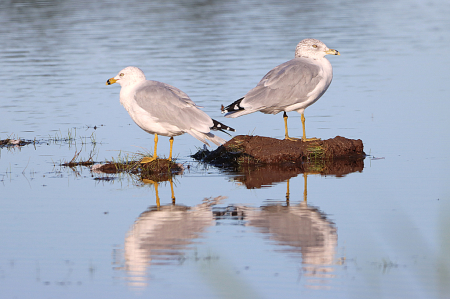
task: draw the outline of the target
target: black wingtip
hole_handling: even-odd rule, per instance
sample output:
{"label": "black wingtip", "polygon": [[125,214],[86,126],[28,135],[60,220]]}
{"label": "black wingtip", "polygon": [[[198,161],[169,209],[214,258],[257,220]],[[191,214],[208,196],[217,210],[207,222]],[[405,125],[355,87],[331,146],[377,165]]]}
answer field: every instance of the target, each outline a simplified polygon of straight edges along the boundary
{"label": "black wingtip", "polygon": [[232,128],[228,126],[213,119],[212,118],[213,122],[213,126],[211,128],[212,130],[216,130],[221,131],[227,133],[224,131],[228,131],[235,132],[235,129]]}
{"label": "black wingtip", "polygon": [[226,113],[235,111],[244,110],[244,108],[240,106],[240,104],[244,98],[245,97],[242,97],[231,104],[225,107],[222,104],[221,107],[221,111],[222,113]]}

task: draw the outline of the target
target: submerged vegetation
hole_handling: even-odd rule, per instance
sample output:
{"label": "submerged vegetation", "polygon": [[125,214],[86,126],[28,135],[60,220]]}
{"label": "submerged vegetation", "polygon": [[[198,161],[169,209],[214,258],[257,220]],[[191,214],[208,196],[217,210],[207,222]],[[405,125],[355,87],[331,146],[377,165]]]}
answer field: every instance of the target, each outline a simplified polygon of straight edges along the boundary
{"label": "submerged vegetation", "polygon": [[130,175],[139,180],[149,180],[157,182],[166,181],[173,176],[182,173],[184,169],[183,165],[166,159],[157,159],[149,163],[142,164],[141,162],[142,158],[150,155],[142,153],[135,153],[122,155],[122,153],[119,153],[118,157],[114,158],[114,157],[107,161],[99,163],[93,161],[93,152],[90,153],[89,158],[84,160],[78,158],[79,154],[78,151],[70,162],[63,163],[60,165],[66,167],[87,166],[91,166],[91,172],[98,174],[116,174],[125,173]]}
{"label": "submerged vegetation", "polygon": [[18,139],[5,138],[7,139],[0,140],[0,148],[7,147],[15,147],[24,146],[28,144],[34,143],[35,141]]}
{"label": "submerged vegetation", "polygon": [[81,136],[77,137],[77,128],[71,128],[67,130],[67,133],[64,133],[60,130],[55,132],[53,136],[49,135],[48,137],[44,138],[39,138],[35,137],[33,140],[23,139],[17,136],[11,135],[4,139],[0,139],[0,148],[20,147],[31,144],[35,145],[44,144],[50,145],[51,144],[67,144],[70,146],[80,144],[82,145],[91,144],[95,146],[97,143],[95,132],[92,132],[90,136]]}
{"label": "submerged vegetation", "polygon": [[125,173],[135,176],[140,180],[150,180],[156,182],[165,181],[169,180],[172,176],[180,174],[183,172],[184,168],[181,164],[165,159],[157,159],[149,163],[144,164],[140,163],[140,160],[118,161],[110,161],[100,164],[96,164],[90,169],[96,173],[104,173],[108,174]]}
{"label": "submerged vegetation", "polygon": [[114,172],[114,168],[116,169],[116,173],[119,172],[123,172],[131,174],[136,175],[142,180],[146,179],[147,180],[156,181],[154,182],[167,181],[170,177],[183,173],[184,168],[181,164],[170,161],[166,159],[155,159],[157,160],[145,164],[141,164],[140,161],[134,161],[126,164],[114,163],[108,163],[100,166],[92,170],[101,170],[103,169],[107,171]]}
{"label": "submerged vegetation", "polygon": [[[62,160],[58,162],[53,162],[54,166],[67,167],[77,172],[76,167],[90,167],[92,172],[98,174],[115,174],[124,173],[129,174],[140,180],[151,180],[156,182],[165,181],[177,174],[181,174],[184,168],[181,164],[165,159],[157,159],[149,163],[144,164],[140,163],[143,157],[152,156],[150,153],[137,153],[123,154],[121,151],[117,157],[113,157],[108,161],[100,162],[96,161],[97,152],[96,149],[97,141],[95,131],[90,133],[87,137],[78,135],[77,128],[71,128],[64,133],[60,130],[45,138],[35,138],[32,140],[27,140],[11,135],[4,139],[0,139],[0,149],[5,148],[9,150],[21,149],[24,146],[32,144],[36,147],[38,145],[67,145],[76,149],[71,160]],[[82,151],[86,149],[86,145],[92,146],[87,157],[82,157]],[[94,130],[98,127],[93,127]]]}
{"label": "submerged vegetation", "polygon": [[61,164],[63,166],[73,167],[80,166],[90,166],[94,164],[95,163],[93,159],[94,153],[95,153],[93,148],[90,153],[89,158],[86,160],[79,158],[79,156],[82,150],[79,151],[75,151],[74,157],[69,161]]}

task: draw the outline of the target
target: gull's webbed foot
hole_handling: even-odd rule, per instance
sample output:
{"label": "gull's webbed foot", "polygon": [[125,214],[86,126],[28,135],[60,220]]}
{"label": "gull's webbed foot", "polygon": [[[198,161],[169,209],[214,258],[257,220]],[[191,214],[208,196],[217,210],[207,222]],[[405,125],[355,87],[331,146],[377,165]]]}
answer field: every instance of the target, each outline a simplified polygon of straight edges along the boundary
{"label": "gull's webbed foot", "polygon": [[158,158],[156,157],[143,157],[140,162],[142,164],[146,164],[154,161]]}
{"label": "gull's webbed foot", "polygon": [[289,137],[287,134],[284,139],[287,140],[293,141],[297,141],[300,139],[298,138]]}
{"label": "gull's webbed foot", "polygon": [[314,137],[310,138],[302,137],[302,142],[317,141],[321,140],[320,138],[316,138]]}

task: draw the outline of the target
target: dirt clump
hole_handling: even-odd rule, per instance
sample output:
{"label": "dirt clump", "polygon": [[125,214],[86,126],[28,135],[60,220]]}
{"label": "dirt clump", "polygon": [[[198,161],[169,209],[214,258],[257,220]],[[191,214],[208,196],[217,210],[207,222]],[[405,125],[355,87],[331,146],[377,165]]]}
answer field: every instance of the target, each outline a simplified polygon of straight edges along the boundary
{"label": "dirt clump", "polygon": [[353,159],[364,159],[365,155],[363,148],[363,144],[361,140],[354,140],[339,136],[326,140],[317,140],[305,142],[300,140],[296,141],[283,140],[266,137],[258,136],[238,135],[215,150],[215,151],[201,150],[192,156],[194,158],[216,166],[233,167],[249,164],[272,164],[295,163],[300,163],[313,160]]}
{"label": "dirt clump", "polygon": [[175,175],[182,174],[184,169],[183,165],[166,159],[156,159],[156,160],[146,164],[142,164],[138,161],[134,161],[125,163],[120,163],[108,162],[104,164],[96,164],[90,170],[96,173],[114,174],[119,173],[128,173],[138,175],[142,181],[142,179],[151,180],[157,182],[163,181],[167,181],[171,176]]}
{"label": "dirt clump", "polygon": [[29,140],[15,139],[8,139],[10,138],[6,139],[0,140],[0,148],[7,147],[12,147],[28,145],[34,142]]}

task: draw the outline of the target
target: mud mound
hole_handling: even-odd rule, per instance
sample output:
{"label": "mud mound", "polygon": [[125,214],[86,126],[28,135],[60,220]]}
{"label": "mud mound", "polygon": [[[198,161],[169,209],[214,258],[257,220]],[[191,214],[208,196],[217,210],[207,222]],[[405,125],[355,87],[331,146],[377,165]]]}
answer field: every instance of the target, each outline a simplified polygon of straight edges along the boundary
{"label": "mud mound", "polygon": [[135,161],[126,163],[115,163],[109,162],[105,164],[97,164],[90,169],[94,172],[99,173],[113,174],[118,173],[122,173],[124,172],[139,175],[141,179],[151,180],[157,182],[164,181],[168,180],[171,176],[181,174],[184,168],[181,164],[170,161],[166,159],[156,159],[156,160],[142,165],[139,161]]}
{"label": "mud mound", "polygon": [[191,157],[217,166],[227,166],[234,167],[249,164],[272,164],[295,163],[300,163],[313,160],[356,159],[363,159],[365,156],[362,140],[357,140],[349,139],[339,136],[332,139],[303,142],[300,140],[296,141],[282,140],[266,137],[256,136],[240,135],[235,137],[214,151],[201,150]]}

